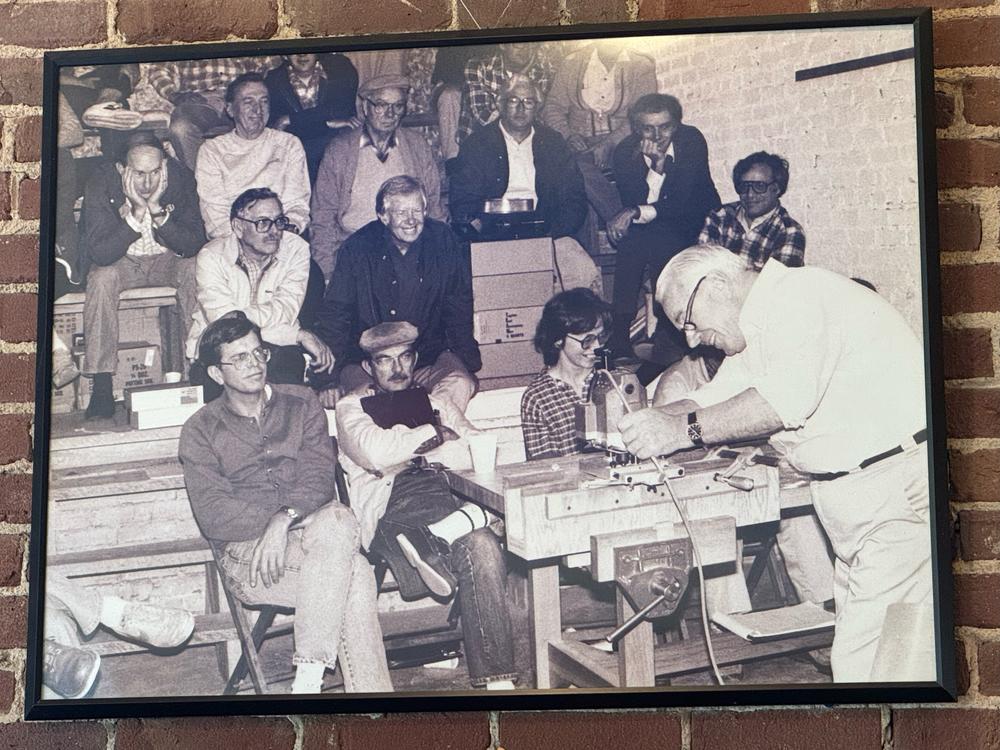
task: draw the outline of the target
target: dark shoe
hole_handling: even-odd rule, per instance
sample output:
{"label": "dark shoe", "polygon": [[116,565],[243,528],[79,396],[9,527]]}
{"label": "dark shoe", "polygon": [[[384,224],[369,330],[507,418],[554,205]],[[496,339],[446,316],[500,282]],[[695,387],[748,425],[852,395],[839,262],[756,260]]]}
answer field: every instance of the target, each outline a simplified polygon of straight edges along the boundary
{"label": "dark shoe", "polygon": [[92,391],[84,418],[88,420],[113,418],[115,405],[112,387],[111,373],[97,373],[93,376]]}
{"label": "dark shoe", "polygon": [[408,562],[416,571],[429,590],[439,597],[448,598],[454,594],[457,582],[438,551],[433,536],[426,529],[419,532],[403,533],[396,535],[396,540]]}
{"label": "dark shoe", "polygon": [[100,669],[100,658],[98,654],[83,649],[63,645],[51,639],[45,639],[43,649],[43,684],[66,698],[73,699],[83,698],[91,689]]}

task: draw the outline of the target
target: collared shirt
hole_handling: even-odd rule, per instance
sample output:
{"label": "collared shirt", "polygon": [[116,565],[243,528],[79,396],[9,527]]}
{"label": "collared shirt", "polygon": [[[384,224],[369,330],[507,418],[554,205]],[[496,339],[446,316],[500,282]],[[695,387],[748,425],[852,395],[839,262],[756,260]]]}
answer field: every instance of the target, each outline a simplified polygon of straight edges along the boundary
{"label": "collared shirt", "polygon": [[[652,158],[643,154],[643,160],[647,167],[646,182],[648,186],[647,203],[639,206],[640,215],[638,219],[634,219],[632,223],[643,224],[652,222],[657,216],[657,210],[654,204],[661,198],[662,187],[666,177],[666,168],[662,174],[654,170]],[[668,159],[668,167],[675,160],[674,145],[671,141],[665,154]]]}
{"label": "collared shirt", "polygon": [[310,109],[315,107],[321,81],[326,77],[324,70],[318,60],[314,65],[313,69],[304,75],[300,75],[290,64],[288,70],[289,81],[303,109]]}
{"label": "collared shirt", "polygon": [[392,133],[383,146],[377,145],[365,126],[362,130],[359,141],[359,150],[363,150],[369,148],[374,151],[379,161],[384,163],[388,157],[389,153],[397,147],[397,141],[395,132]]}
{"label": "collared shirt", "polygon": [[[464,93],[468,106],[462,108],[459,125],[459,141],[464,140],[473,130],[474,125],[484,126],[496,119],[499,113],[499,97],[504,86],[515,73],[507,69],[503,56],[498,54],[485,59],[473,58],[467,63],[464,73],[465,85]],[[548,92],[554,73],[554,66],[542,53],[536,52],[533,59],[520,74],[528,78],[544,93]]]}
{"label": "collared shirt", "polygon": [[524,140],[519,143],[508,132],[500,122],[500,129],[506,145],[508,155],[509,175],[506,191],[502,197],[509,199],[520,198],[529,198],[535,201],[537,207],[536,176],[533,149],[533,144],[535,132],[534,127]]}
{"label": "collared shirt", "polygon": [[413,242],[404,254],[395,246],[388,253],[392,261],[395,272],[395,278],[393,282],[398,288],[398,299],[396,310],[401,319],[409,319],[415,316],[418,309],[417,300],[422,284],[421,267],[422,242]]}
{"label": "collared shirt", "polygon": [[580,101],[595,114],[595,135],[604,132],[611,132],[606,117],[608,112],[615,111],[620,107],[623,94],[623,64],[629,61],[627,50],[622,51],[610,68],[606,68],[595,45],[584,72],[580,94]]}
{"label": "collared shirt", "polygon": [[334,479],[335,459],[325,414],[314,393],[302,386],[274,385],[266,388],[264,406],[259,418],[242,416],[231,409],[227,398],[223,396],[206,405],[188,419],[181,431],[179,450],[188,495],[196,521],[209,539],[224,541],[243,541],[258,538],[263,532],[270,518],[285,505],[306,516],[335,498]]}
{"label": "collared shirt", "polygon": [[817,473],[848,471],[857,467],[863,460],[905,443],[913,434],[926,426],[923,347],[904,319],[883,297],[843,276],[816,267],[789,268],[779,263],[767,263],[759,273],[741,309],[738,323],[748,345],[741,353],[726,357],[713,380],[689,395],[700,407],[721,403],[753,387],[779,415],[785,428],[769,438],[798,470]]}
{"label": "collared shirt", "polygon": [[542,369],[530,383],[522,396],[521,407],[522,430],[527,459],[552,458],[581,453],[587,445],[577,437],[575,431],[575,405],[584,403],[594,375],[593,370],[587,377],[580,393],[575,392],[572,386],[551,376],[547,369]]}
{"label": "collared shirt", "polygon": [[127,254],[136,257],[156,255],[164,252],[168,249],[158,243],[154,235],[154,229],[152,217],[147,210],[142,220],[136,220],[130,210],[126,216],[125,221],[132,229],[140,234],[140,238],[134,241],[127,250]]}
{"label": "collared shirt", "polygon": [[803,266],[806,246],[806,238],[802,226],[790,216],[785,208],[779,204],[773,211],[751,222],[747,221],[740,202],[728,203],[708,214],[698,240],[702,244],[716,244],[725,247],[743,258],[748,269],[760,270],[769,258],[774,258],[786,266],[793,267]]}
{"label": "collared shirt", "polygon": [[148,74],[149,83],[160,96],[169,100],[176,94],[223,90],[238,76],[248,72],[262,72],[273,67],[274,57],[244,57],[240,58],[214,58],[201,60],[175,61],[150,64]]}
{"label": "collared shirt", "polygon": [[253,259],[241,249],[237,261],[237,265],[241,267],[246,272],[250,285],[250,299],[256,299],[258,295],[258,291],[261,279],[264,273],[274,260],[274,256],[269,256],[259,262]]}

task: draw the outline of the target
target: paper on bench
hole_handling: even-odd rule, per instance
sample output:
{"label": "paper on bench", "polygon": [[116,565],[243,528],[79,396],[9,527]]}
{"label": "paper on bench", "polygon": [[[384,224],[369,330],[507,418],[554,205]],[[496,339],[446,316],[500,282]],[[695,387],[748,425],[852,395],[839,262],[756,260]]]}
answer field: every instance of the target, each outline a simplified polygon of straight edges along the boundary
{"label": "paper on bench", "polygon": [[796,605],[755,612],[728,614],[717,613],[712,615],[713,622],[748,641],[759,641],[823,630],[834,626],[835,615],[811,602],[804,602]]}

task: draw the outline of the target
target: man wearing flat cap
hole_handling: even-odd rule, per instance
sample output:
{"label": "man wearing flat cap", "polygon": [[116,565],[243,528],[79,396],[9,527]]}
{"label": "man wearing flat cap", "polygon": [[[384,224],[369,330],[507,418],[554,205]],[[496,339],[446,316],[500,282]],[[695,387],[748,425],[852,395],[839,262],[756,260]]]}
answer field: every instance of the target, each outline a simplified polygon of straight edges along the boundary
{"label": "man wearing flat cap", "polygon": [[440,464],[459,469],[471,465],[466,437],[479,432],[449,400],[438,399],[413,382],[418,328],[407,322],[383,322],[364,331],[359,342],[366,355],[361,367],[373,378],[373,385],[345,396],[337,402],[336,417],[341,463],[351,483],[351,508],[361,524],[361,546],[382,557],[392,569],[404,601],[432,594],[446,600],[457,592],[471,685],[491,689],[513,689],[516,677],[511,626],[506,593],[506,562],[497,537],[487,525],[492,519],[477,505],[459,502],[451,492],[445,475],[431,466]]}
{"label": "man wearing flat cap", "polygon": [[357,91],[361,102],[362,127],[336,136],[327,147],[320,165],[312,200],[312,254],[328,283],[334,270],[337,251],[348,236],[375,219],[375,198],[379,188],[387,179],[400,175],[408,175],[420,181],[426,191],[428,215],[441,221],[447,216],[440,200],[440,177],[430,148],[421,134],[400,129],[400,123],[406,112],[409,83],[405,77],[398,75],[381,75],[365,81]]}

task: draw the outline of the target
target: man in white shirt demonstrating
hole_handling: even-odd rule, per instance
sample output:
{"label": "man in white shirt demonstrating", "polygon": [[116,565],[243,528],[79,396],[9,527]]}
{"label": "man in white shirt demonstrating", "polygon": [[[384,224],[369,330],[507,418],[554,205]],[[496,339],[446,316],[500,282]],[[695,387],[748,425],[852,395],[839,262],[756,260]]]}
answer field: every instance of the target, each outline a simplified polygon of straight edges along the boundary
{"label": "man in white shirt demonstrating", "polygon": [[231,233],[230,208],[238,195],[251,188],[267,187],[277,194],[283,205],[285,214],[297,233],[302,234],[309,226],[311,190],[305,153],[301,143],[294,135],[267,127],[270,112],[268,91],[261,74],[253,72],[238,76],[226,89],[226,111],[236,124],[234,130],[205,142],[198,151],[196,174],[198,195],[207,233],[211,240]]}
{"label": "man in white shirt demonstrating", "polygon": [[[658,281],[656,298],[692,348],[701,344],[717,347],[728,355],[713,380],[678,402],[629,414],[619,423],[627,448],[640,457],[666,455],[692,447],[767,437],[793,467],[810,476],[814,508],[835,552],[836,626],[831,658],[835,682],[868,682],[880,649],[895,649],[902,664],[887,680],[932,680],[935,671],[933,655],[933,620],[925,615],[933,603],[923,349],[901,315],[876,293],[846,278],[820,268],[791,268],[768,262],[759,273],[746,268],[743,260],[720,246],[698,246],[682,251],[666,266]],[[902,642],[881,643],[887,613],[892,606],[912,608],[912,621],[928,623]]]}

